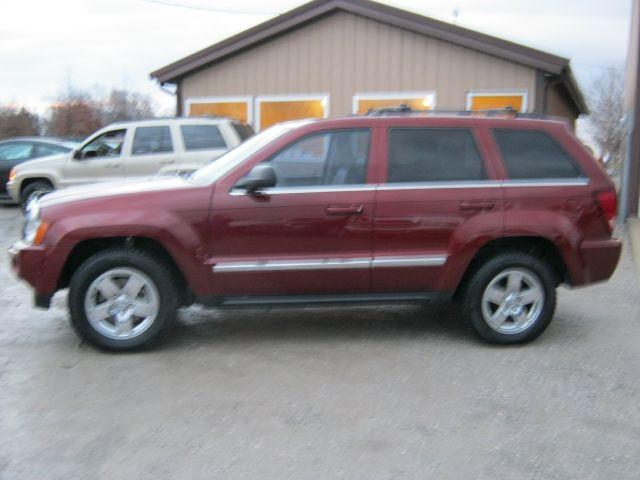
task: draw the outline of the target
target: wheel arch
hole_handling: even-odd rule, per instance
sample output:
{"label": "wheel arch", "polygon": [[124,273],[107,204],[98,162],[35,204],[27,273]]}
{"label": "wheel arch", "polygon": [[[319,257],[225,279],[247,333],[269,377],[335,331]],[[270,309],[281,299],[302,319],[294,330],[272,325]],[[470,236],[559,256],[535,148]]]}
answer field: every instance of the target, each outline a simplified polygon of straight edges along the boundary
{"label": "wheel arch", "polygon": [[570,270],[560,250],[552,241],[547,238],[539,236],[513,236],[511,237],[503,237],[491,240],[482,245],[476,252],[467,266],[455,292],[454,297],[458,299],[461,292],[471,276],[478,268],[490,258],[507,251],[516,251],[531,254],[549,263],[556,274],[558,284],[563,283],[571,284],[572,282]]}
{"label": "wheel arch", "polygon": [[173,273],[174,279],[179,289],[180,305],[189,305],[193,303],[194,295],[182,269],[169,250],[158,241],[150,237],[124,236],[104,237],[85,240],[78,242],[69,253],[59,278],[56,290],[68,287],[72,276],[82,263],[95,254],[106,249],[115,247],[140,249],[152,255],[167,265]]}

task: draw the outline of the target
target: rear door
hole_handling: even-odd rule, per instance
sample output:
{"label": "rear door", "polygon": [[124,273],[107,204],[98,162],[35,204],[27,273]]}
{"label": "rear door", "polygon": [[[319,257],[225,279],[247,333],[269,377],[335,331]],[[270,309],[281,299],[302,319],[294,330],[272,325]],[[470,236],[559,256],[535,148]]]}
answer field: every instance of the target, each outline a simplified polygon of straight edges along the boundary
{"label": "rear door", "polygon": [[133,129],[133,133],[132,142],[130,142],[130,152],[125,167],[127,177],[150,177],[159,173],[163,168],[172,167],[176,162],[176,157],[171,129],[169,125],[154,125],[152,126],[138,126]]}
{"label": "rear door", "polygon": [[470,259],[474,246],[500,234],[503,222],[501,186],[491,160],[483,154],[484,138],[475,128],[473,119],[423,119],[419,121],[409,119],[395,122],[386,131],[380,187],[377,192],[373,239],[372,288],[374,292],[392,292],[421,293],[454,289],[461,269]]}
{"label": "rear door", "polygon": [[[228,132],[219,125],[211,123],[194,123],[181,124],[176,127],[179,132],[180,139],[182,147],[178,160],[178,164],[181,169],[188,170],[194,170],[208,163],[213,161],[230,149],[230,145],[236,146],[237,142],[234,132]],[[232,134],[233,138],[228,138]]]}
{"label": "rear door", "polygon": [[11,169],[16,165],[33,157],[33,146],[31,143],[23,142],[7,142],[0,145],[0,195],[4,195],[7,193],[6,186]]}

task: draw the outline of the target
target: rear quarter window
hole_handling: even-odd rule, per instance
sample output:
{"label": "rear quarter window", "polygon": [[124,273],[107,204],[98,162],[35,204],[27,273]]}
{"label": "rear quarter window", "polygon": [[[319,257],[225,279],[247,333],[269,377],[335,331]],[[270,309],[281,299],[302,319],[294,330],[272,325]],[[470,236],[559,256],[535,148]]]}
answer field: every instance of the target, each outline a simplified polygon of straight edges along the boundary
{"label": "rear quarter window", "polygon": [[538,131],[510,130],[494,130],[493,134],[500,150],[509,179],[561,179],[582,177],[583,174],[576,161],[558,144],[547,133]]}
{"label": "rear quarter window", "polygon": [[255,134],[253,130],[249,125],[242,123],[237,122],[233,122],[232,125],[233,129],[235,130],[239,137],[242,142],[249,138]]}

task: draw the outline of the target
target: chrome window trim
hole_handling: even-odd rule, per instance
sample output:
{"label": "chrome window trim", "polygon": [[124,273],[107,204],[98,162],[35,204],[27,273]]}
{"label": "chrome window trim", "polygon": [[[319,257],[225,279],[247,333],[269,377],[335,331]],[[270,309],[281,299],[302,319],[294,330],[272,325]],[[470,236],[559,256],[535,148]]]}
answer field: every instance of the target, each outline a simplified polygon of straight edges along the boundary
{"label": "chrome window trim", "polygon": [[561,179],[511,179],[502,181],[503,186],[508,187],[525,187],[556,186],[584,186],[589,185],[591,179],[584,177],[572,179],[571,178]]}
{"label": "chrome window trim", "polygon": [[[270,195],[293,194],[372,191],[376,190],[383,191],[409,190],[452,189],[487,188],[510,187],[547,187],[570,186],[585,186],[590,184],[590,179],[582,177],[574,179],[533,179],[511,180],[492,180],[449,182],[426,182],[371,184],[359,186],[358,185],[305,187],[278,187],[263,190],[259,193]],[[251,195],[240,189],[234,189],[229,193],[233,196]]]}
{"label": "chrome window trim", "polygon": [[[377,189],[377,184],[361,185],[356,185],[335,186],[301,187],[282,187],[268,188],[260,191],[260,193],[268,195],[293,194],[316,193],[349,192],[373,191]],[[252,195],[241,189],[231,190],[230,195],[235,196]]]}
{"label": "chrome window trim", "polygon": [[220,262],[212,266],[213,272],[222,273],[264,271],[288,271],[311,270],[340,269],[363,269],[385,267],[408,267],[441,266],[447,261],[447,255],[409,255],[405,256],[382,256],[373,258],[363,257],[336,259],[331,258],[259,261]]}
{"label": "chrome window trim", "polygon": [[502,181],[484,180],[480,180],[478,181],[424,182],[398,183],[390,183],[380,184],[378,189],[382,191],[402,190],[421,189],[453,189],[482,188],[493,188],[502,187]]}

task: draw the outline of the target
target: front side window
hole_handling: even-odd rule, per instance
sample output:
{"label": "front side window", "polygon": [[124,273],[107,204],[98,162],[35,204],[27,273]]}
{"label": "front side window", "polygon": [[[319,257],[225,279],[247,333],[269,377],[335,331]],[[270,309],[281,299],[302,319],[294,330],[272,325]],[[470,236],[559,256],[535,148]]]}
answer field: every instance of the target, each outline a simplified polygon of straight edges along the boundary
{"label": "front side window", "polygon": [[388,183],[403,183],[482,180],[486,178],[483,161],[479,154],[471,131],[467,129],[423,128],[395,128],[390,131],[389,140]]}
{"label": "front side window", "polygon": [[136,127],[132,149],[132,155],[140,155],[173,152],[173,148],[169,126],[154,126],[150,127]]}
{"label": "front side window", "polygon": [[568,154],[545,133],[538,131],[510,130],[494,130],[494,135],[502,155],[509,178],[514,179],[557,179],[581,177],[582,173],[575,163]]}
{"label": "front side window", "polygon": [[212,149],[226,149],[226,143],[222,135],[218,126],[214,125],[206,125],[183,125],[180,127],[184,141],[185,149],[188,151]]}
{"label": "front side window", "polygon": [[81,158],[110,157],[116,157],[121,155],[122,146],[124,141],[126,131],[124,128],[103,133],[91,141],[80,150]]}
{"label": "front side window", "polygon": [[31,144],[23,143],[9,143],[11,144],[0,145],[0,160],[14,161],[15,160],[26,160],[30,158],[32,153],[33,147]]}
{"label": "front side window", "polygon": [[307,136],[282,150],[268,161],[273,166],[278,180],[276,187],[290,187],[362,184],[366,182],[367,163],[369,147],[369,130],[350,130],[348,131],[334,131]]}

